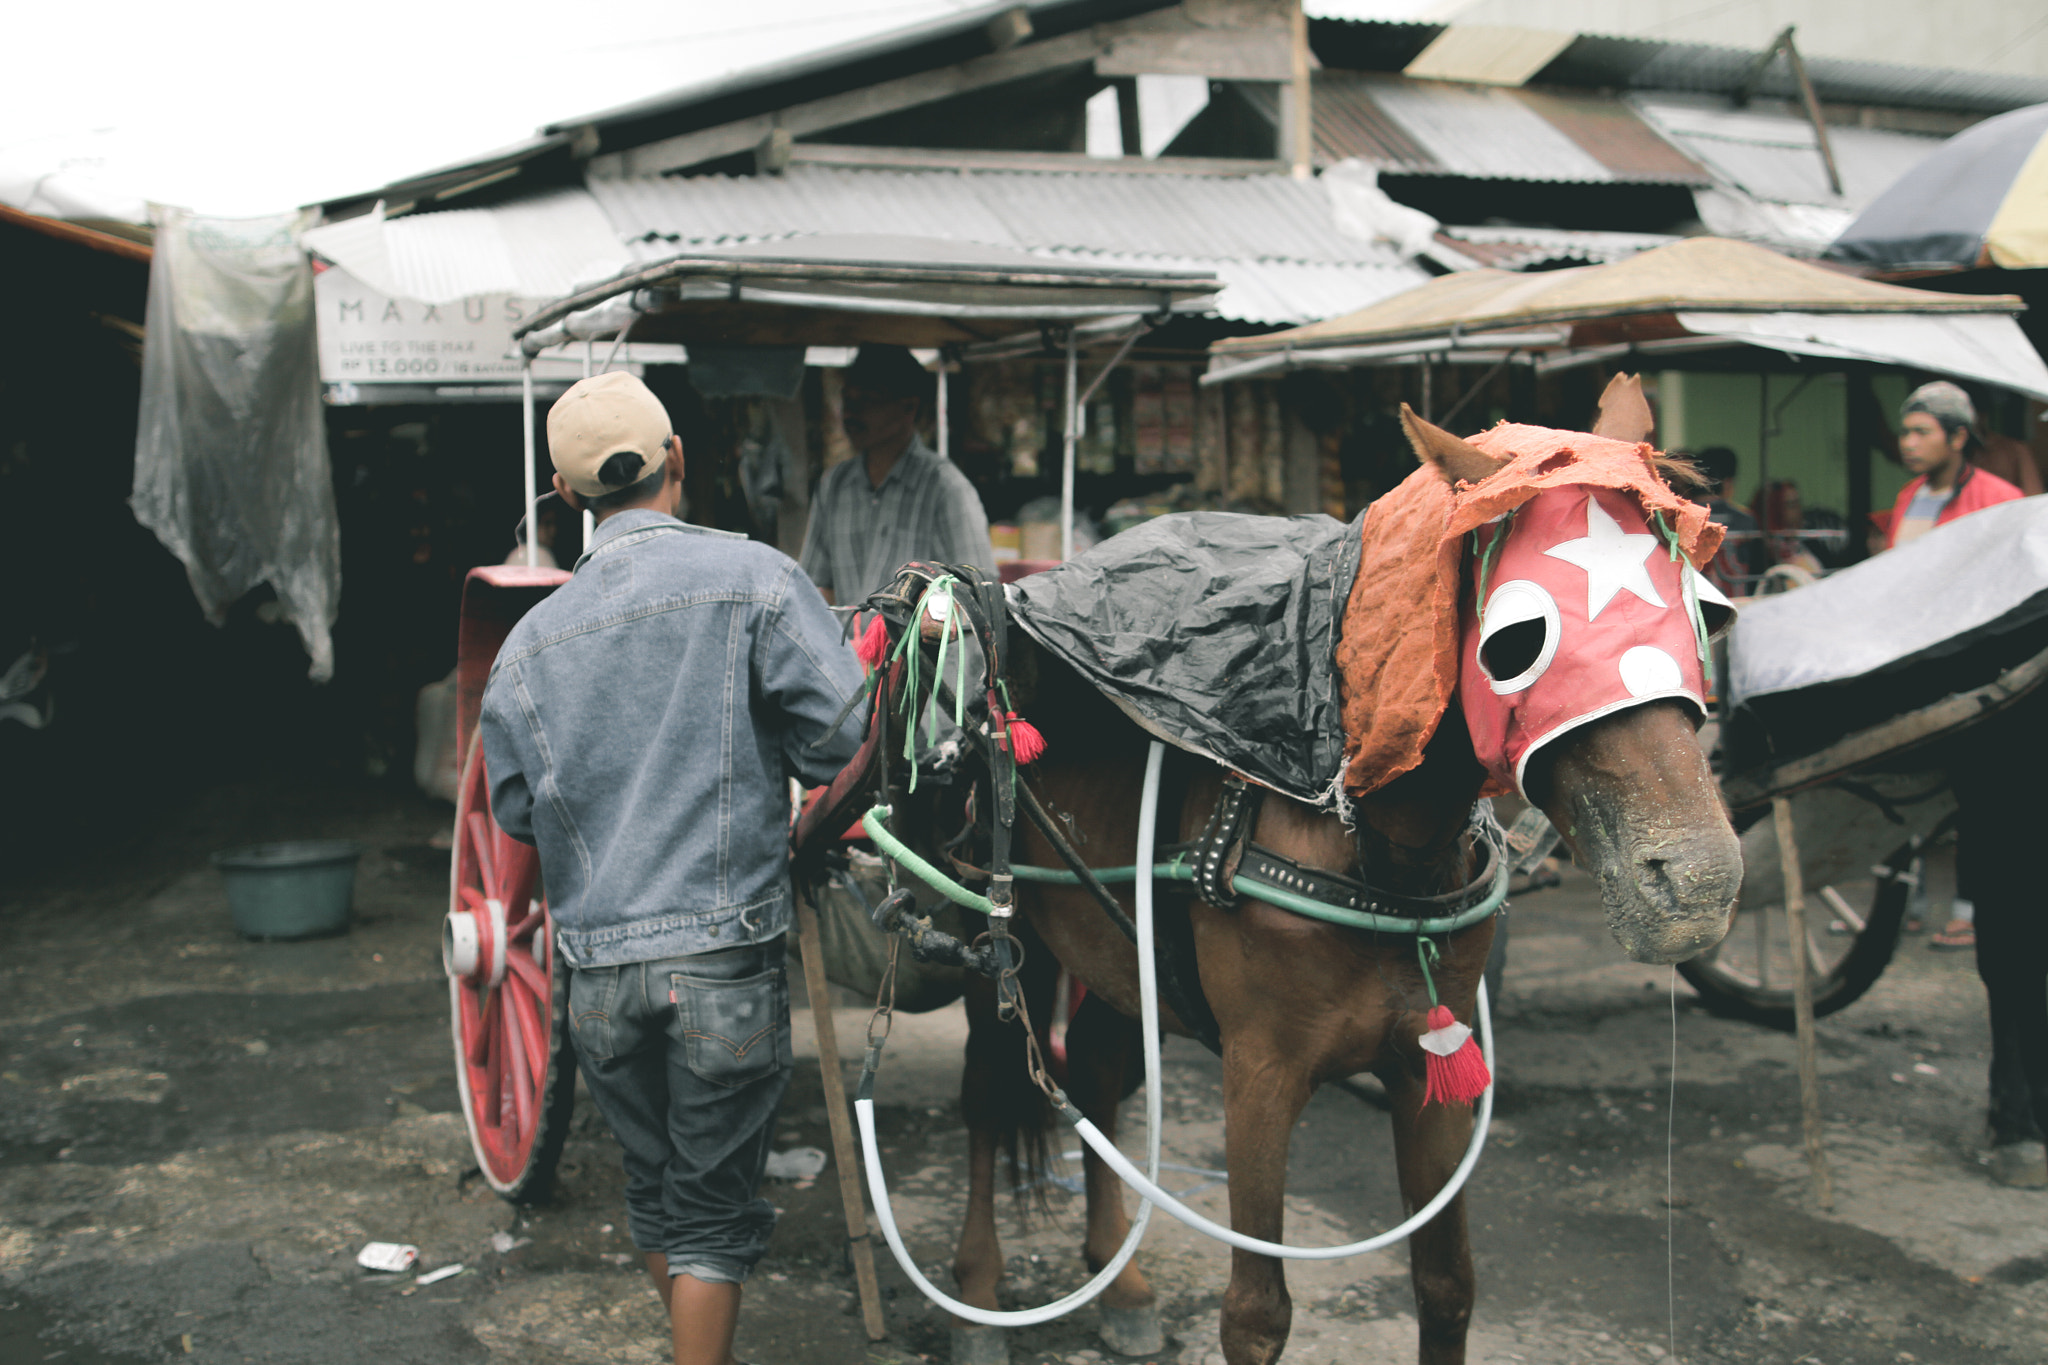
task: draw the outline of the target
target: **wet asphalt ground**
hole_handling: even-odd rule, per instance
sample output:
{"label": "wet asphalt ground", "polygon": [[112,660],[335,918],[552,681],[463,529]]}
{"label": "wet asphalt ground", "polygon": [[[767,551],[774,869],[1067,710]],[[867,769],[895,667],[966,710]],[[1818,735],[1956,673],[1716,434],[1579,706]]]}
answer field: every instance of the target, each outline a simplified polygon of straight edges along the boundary
{"label": "wet asphalt ground", "polygon": [[[553,1202],[529,1211],[503,1204],[476,1176],[457,1108],[437,947],[446,857],[427,846],[446,809],[366,787],[227,790],[196,799],[150,843],[0,893],[0,1362],[660,1362],[663,1323],[624,1234],[616,1151],[584,1102]],[[1668,970],[1629,964],[1610,942],[1588,882],[1568,873],[1566,886],[1516,901],[1506,992],[1496,1011],[1502,1067],[1496,1128],[1468,1193],[1481,1283],[1471,1358],[1534,1365],[1672,1360],[1817,1365],[2048,1360],[2048,1193],[1993,1188],[1979,1164],[1987,1029],[1968,955],[1934,955],[1912,938],[1869,997],[1820,1024],[1822,1083],[1837,1207],[1814,1205],[1800,1147],[1792,1040],[1702,1012]],[[890,1338],[871,1345],[860,1331],[831,1168],[817,1181],[768,1187],[785,1217],[749,1292],[740,1353],[758,1363],[945,1360],[948,1331],[883,1254]],[[955,1102],[961,1023],[947,1011],[900,1021],[880,1089],[884,1153],[912,1254],[945,1286],[965,1157]],[[317,942],[261,945],[236,938],[206,852],[235,843],[319,835],[365,843],[352,932]],[[1289,1239],[1350,1242],[1398,1219],[1388,1140],[1369,1087],[1318,1094],[1295,1137]],[[1401,1251],[1292,1268],[1296,1328],[1285,1359],[1314,1365],[1414,1358],[1414,1323]],[[1209,1365],[1228,1254],[1163,1218],[1142,1252],[1171,1340],[1155,1361]],[[1178,1039],[1167,1046],[1165,1153],[1190,1204],[1221,1217],[1222,1130],[1216,1060]],[[1076,1202],[1055,1183],[1047,1212],[1001,1215],[1013,1305],[1056,1298],[1082,1281]],[[1015,1365],[1112,1360],[1086,1310],[1012,1337]],[[801,1062],[776,1145],[830,1147],[815,1064]],[[354,1252],[370,1239],[417,1244],[422,1268],[465,1267],[436,1285],[358,1269]],[[1142,1149],[1142,1099],[1132,1100],[1122,1140]],[[865,1011],[840,1008],[841,1038],[857,1038]]]}

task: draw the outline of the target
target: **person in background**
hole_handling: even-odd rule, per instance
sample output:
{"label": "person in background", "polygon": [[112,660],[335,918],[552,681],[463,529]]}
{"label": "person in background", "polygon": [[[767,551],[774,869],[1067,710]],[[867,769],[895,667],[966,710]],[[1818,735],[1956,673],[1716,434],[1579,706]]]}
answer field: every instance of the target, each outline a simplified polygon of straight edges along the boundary
{"label": "person in background", "polygon": [[1727,446],[1711,446],[1690,455],[1702,482],[1711,519],[1726,528],[1728,533],[1719,552],[1707,569],[1708,578],[1729,597],[1750,595],[1757,580],[1769,566],[1769,556],[1756,519],[1728,499],[1728,492],[1740,465],[1736,453]]}
{"label": "person in background", "polygon": [[961,471],[924,444],[915,429],[923,399],[937,381],[903,346],[863,346],[843,377],[843,428],[857,455],[828,470],[819,481],[799,562],[829,603],[853,605],[889,583],[903,563],[917,561],[975,565],[992,578],[997,574],[986,515],[973,485]]}
{"label": "person in background", "polygon": [[572,513],[590,508],[598,528],[571,578],[517,622],[497,656],[482,698],[481,727],[494,817],[509,835],[537,846],[560,952],[570,967],[566,1015],[581,1074],[624,1153],[628,1226],[669,1316],[674,1365],[735,1365],[731,1351],[744,1282],[765,1251],[777,1211],[759,1195],[775,1116],[793,1069],[783,938],[793,915],[787,844],[788,778],[827,782],[855,753],[864,723],[860,666],[818,593],[793,561],[767,545],[679,521],[684,452],[659,401],[636,376],[614,371],[576,383],[546,418],[556,491]]}
{"label": "person in background", "polygon": [[1954,383],[1938,381],[1918,387],[1902,405],[1899,444],[1902,463],[1915,476],[1899,492],[1887,529],[1887,549],[1910,543],[1934,528],[1974,511],[2025,496],[2019,487],[1971,463],[1971,453],[1982,446],[1975,435],[1976,412],[1967,394]]}

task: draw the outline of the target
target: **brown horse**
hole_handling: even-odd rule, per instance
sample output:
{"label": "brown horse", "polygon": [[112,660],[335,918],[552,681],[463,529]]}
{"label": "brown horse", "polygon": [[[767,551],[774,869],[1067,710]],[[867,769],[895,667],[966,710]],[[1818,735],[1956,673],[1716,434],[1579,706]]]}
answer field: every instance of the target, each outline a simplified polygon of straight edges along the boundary
{"label": "brown horse", "polygon": [[[1424,1055],[1417,1042],[1429,1002],[1413,936],[1372,933],[1311,919],[1248,896],[1229,912],[1162,889],[1161,921],[1187,924],[1221,1048],[1231,1227],[1260,1239],[1281,1240],[1289,1138],[1309,1096],[1324,1081],[1370,1071],[1384,1083],[1391,1103],[1400,1189],[1410,1211],[1442,1189],[1469,1143],[1474,1116],[1467,1105],[1424,1104]],[[1700,717],[1681,702],[1657,700],[1615,710],[1541,747],[1525,770],[1523,786],[1598,878],[1613,934],[1632,958],[1657,964],[1684,959],[1718,942],[1728,927],[1741,874],[1740,852],[1694,732]],[[1303,867],[1350,875],[1396,895],[1429,897],[1466,884],[1479,858],[1469,817],[1485,776],[1456,703],[1450,706],[1416,767],[1355,803],[1351,822],[1275,794],[1264,801],[1252,833],[1257,843]],[[1065,824],[1085,832],[1084,857],[1103,867],[1149,857],[1135,842],[1148,735],[1073,671],[1027,641],[1013,650],[1007,669],[1013,701],[1042,727],[1049,749],[1027,772],[1029,785]],[[1091,991],[1068,1035],[1067,1096],[1112,1139],[1118,1102],[1137,1084],[1138,969],[1134,946],[1084,889],[1019,883],[1018,907],[1035,968],[1025,987],[1035,1021],[1045,1024],[1053,958]],[[1024,1112],[1017,1029],[997,1024],[994,992],[984,981],[969,991],[971,1031],[962,1105],[970,1130],[970,1204],[953,1266],[963,1302],[994,1310],[1004,1263],[994,1221],[997,1152]],[[1462,1362],[1475,1285],[1461,1195],[1409,1240],[1423,1363]],[[1222,1345],[1229,1365],[1268,1365],[1283,1352],[1292,1310],[1280,1261],[1236,1249],[1222,1309]],[[1160,840],[1194,840],[1222,793],[1226,773],[1213,763],[1171,750],[1159,805]],[[1159,1349],[1154,1293],[1133,1261],[1101,1297],[1108,1343],[1134,1352]],[[1494,931],[1488,920],[1444,938],[1434,985],[1442,1001],[1469,1023]],[[1085,1254],[1092,1271],[1109,1262],[1129,1228],[1116,1175],[1087,1153]],[[1498,469],[1497,459],[1426,423],[1409,423],[1417,454],[1449,481],[1475,483]],[[1649,432],[1641,396],[1610,394],[1595,433],[1635,441]],[[1015,862],[1056,868],[1061,856],[1039,831],[1019,820]],[[956,1330],[956,1358],[1003,1359],[999,1329]],[[1162,1004],[1163,1027],[1190,1036],[1197,1032]]]}

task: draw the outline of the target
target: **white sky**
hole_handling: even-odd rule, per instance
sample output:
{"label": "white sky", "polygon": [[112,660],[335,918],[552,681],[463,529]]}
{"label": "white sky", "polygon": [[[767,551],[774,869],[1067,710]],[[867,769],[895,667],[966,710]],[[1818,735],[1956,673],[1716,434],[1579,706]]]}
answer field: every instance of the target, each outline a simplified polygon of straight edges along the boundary
{"label": "white sky", "polygon": [[517,141],[547,124],[677,88],[728,72],[975,6],[962,0],[749,0],[741,5],[692,0],[608,0],[601,6],[571,6],[539,0],[355,0],[341,7],[231,0],[112,0],[98,5],[16,5],[7,18],[8,73],[0,85],[0,185],[61,168],[96,177],[107,190],[227,216],[269,213],[360,190]]}

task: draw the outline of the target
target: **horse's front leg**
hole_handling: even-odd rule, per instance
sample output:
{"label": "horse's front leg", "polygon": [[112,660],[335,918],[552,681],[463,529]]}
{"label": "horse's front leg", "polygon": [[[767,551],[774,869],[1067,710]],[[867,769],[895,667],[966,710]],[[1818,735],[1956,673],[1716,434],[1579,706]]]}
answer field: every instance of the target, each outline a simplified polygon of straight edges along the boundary
{"label": "horse's front leg", "polygon": [[[1223,1065],[1226,1164],[1229,1172],[1229,1198],[1232,1229],[1266,1241],[1282,1241],[1288,1151],[1293,1127],[1312,1090],[1304,1070],[1275,1040],[1254,1035],[1235,1039],[1226,1032]],[[1227,1365],[1273,1365],[1285,1347],[1291,1325],[1291,1304],[1281,1260],[1233,1248],[1231,1274],[1222,1309],[1221,1340]]]}
{"label": "horse's front leg", "polygon": [[[1138,1023],[1116,1012],[1093,994],[1083,1004],[1068,1034],[1068,1094],[1078,1109],[1113,1143],[1116,1137],[1118,1105],[1131,1091],[1141,1044]],[[1134,1258],[1100,1295],[1100,1334],[1106,1346],[1122,1355],[1152,1355],[1166,1349],[1155,1294]],[[1085,1256],[1091,1276],[1111,1261],[1129,1233],[1122,1181],[1090,1148],[1083,1147],[1086,1206]]]}
{"label": "horse's front leg", "polygon": [[[967,1207],[952,1267],[960,1300],[972,1307],[997,1310],[997,1291],[1005,1269],[995,1218],[996,1159],[1003,1122],[1004,1097],[994,1092],[1010,1068],[1003,1066],[1003,1053],[1012,1047],[1014,1030],[1004,1027],[997,1016],[993,985],[977,978],[968,983],[964,998],[970,1028],[962,1080],[962,1114],[969,1138]],[[1003,1329],[954,1319],[951,1358],[958,1365],[1006,1365],[1009,1350]]]}
{"label": "horse's front leg", "polygon": [[[1412,1284],[1418,1311],[1420,1365],[1462,1365],[1466,1358],[1466,1335],[1477,1290],[1462,1192],[1409,1239]],[[1385,1077],[1389,1084],[1398,1172],[1405,1214],[1421,1208],[1440,1192],[1461,1159],[1471,1137],[1474,1111],[1466,1105],[1423,1104],[1423,1078],[1390,1070]]]}

